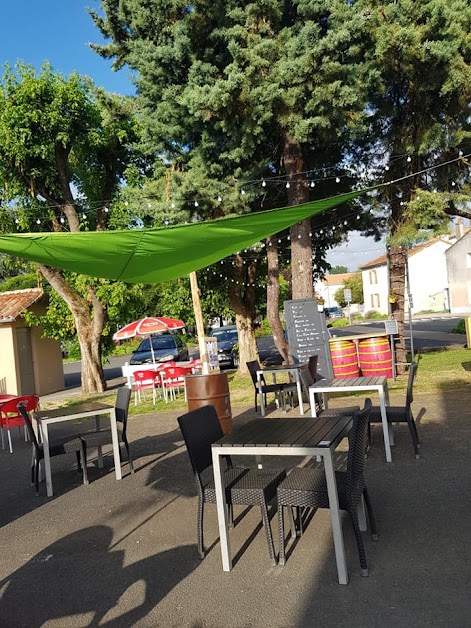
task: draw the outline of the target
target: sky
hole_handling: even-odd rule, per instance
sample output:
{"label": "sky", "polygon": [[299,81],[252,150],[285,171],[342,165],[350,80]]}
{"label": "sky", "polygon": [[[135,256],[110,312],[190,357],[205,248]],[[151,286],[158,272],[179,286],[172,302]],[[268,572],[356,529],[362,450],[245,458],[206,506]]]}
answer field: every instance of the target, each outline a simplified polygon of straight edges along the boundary
{"label": "sky", "polygon": [[[131,72],[127,67],[115,72],[111,69],[111,62],[100,57],[86,45],[90,42],[103,43],[103,38],[86,11],[87,7],[100,11],[100,0],[3,0],[1,17],[2,33],[0,40],[0,65],[8,64],[13,66],[19,59],[39,70],[45,61],[49,61],[54,70],[66,76],[74,71],[91,77],[98,86],[123,95],[131,95],[135,92],[131,77]],[[349,241],[332,250],[326,258],[332,266],[342,265],[353,271],[366,262],[379,256],[384,252],[384,246],[370,238],[362,238],[358,232],[354,232],[349,236]]]}

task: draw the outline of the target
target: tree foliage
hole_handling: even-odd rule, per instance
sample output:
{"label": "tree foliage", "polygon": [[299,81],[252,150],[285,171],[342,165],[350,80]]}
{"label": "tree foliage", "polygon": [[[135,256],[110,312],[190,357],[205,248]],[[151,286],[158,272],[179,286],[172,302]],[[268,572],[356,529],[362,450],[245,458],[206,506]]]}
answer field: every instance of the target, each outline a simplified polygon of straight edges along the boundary
{"label": "tree foliage", "polygon": [[364,303],[362,275],[362,273],[356,273],[351,277],[347,278],[344,282],[342,287],[337,290],[334,295],[334,300],[338,303],[340,307],[347,307],[347,302],[344,293],[344,289],[350,289],[352,297],[351,303],[360,304]]}

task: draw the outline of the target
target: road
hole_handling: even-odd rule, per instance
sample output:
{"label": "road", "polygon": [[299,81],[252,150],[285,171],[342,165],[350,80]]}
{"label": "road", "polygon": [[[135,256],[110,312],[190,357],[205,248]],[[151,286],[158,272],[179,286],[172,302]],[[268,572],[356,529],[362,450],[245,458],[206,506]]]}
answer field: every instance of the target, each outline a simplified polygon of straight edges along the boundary
{"label": "road", "polygon": [[[448,315],[430,315],[425,317],[412,319],[412,332],[414,351],[430,348],[452,346],[464,346],[466,342],[466,336],[461,334],[452,334],[451,331],[462,318]],[[384,321],[379,321],[336,328],[331,328],[331,334],[340,337],[349,335],[380,332],[384,331]],[[260,358],[263,362],[280,363],[281,359],[275,348],[273,337],[262,337],[257,340]],[[122,365],[129,360],[129,356],[124,355],[111,358],[109,362],[104,368],[105,378],[109,384],[116,380],[116,385],[120,382]],[[80,361],[64,363],[65,389],[80,387]],[[407,321],[406,332],[406,348],[410,350],[409,326]],[[194,358],[197,353],[197,348],[190,348],[190,357]]]}

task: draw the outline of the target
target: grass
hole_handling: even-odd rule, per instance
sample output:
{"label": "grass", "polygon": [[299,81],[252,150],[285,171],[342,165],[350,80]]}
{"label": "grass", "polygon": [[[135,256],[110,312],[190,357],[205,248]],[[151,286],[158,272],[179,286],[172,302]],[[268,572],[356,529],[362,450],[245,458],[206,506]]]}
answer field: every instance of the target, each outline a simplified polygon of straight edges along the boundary
{"label": "grass", "polygon": [[[441,390],[459,389],[471,385],[471,350],[460,348],[447,350],[445,349],[428,352],[415,357],[419,360],[419,368],[414,390],[418,392],[437,392]],[[232,407],[252,405],[254,400],[254,389],[250,376],[231,371],[228,375],[231,403]],[[154,407],[152,403],[151,395],[148,394],[147,400],[135,406],[132,399],[130,406],[130,416],[151,413],[159,413],[172,410],[187,410],[187,405],[182,395],[175,400],[165,404],[163,399],[158,398]],[[396,383],[389,379],[389,389],[392,394],[396,392],[405,392],[407,384],[408,375],[406,373],[397,377]],[[85,398],[112,404],[115,399],[115,391],[111,391],[95,395]],[[73,405],[86,399],[76,399],[62,400],[54,404],[45,404],[44,407],[67,404]]]}

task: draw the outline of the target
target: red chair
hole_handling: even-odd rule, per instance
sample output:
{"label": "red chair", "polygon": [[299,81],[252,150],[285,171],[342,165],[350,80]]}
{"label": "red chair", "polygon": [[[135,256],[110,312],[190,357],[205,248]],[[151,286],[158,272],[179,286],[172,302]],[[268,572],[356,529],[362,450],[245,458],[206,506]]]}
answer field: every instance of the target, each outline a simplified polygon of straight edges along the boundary
{"label": "red chair", "polygon": [[162,388],[165,401],[168,402],[168,397],[176,399],[175,392],[176,389],[183,389],[185,394],[185,401],[186,399],[186,394],[185,377],[192,374],[192,368],[188,366],[183,367],[179,366],[173,367],[166,367],[160,370],[159,372],[162,379]]}
{"label": "red chair", "polygon": [[[25,410],[29,413],[37,409],[39,405],[39,397],[31,395],[26,396],[17,396],[2,403],[0,407],[2,438],[2,447],[4,447],[3,434],[3,427],[6,427],[8,436],[10,453],[13,453],[11,437],[9,428],[25,426],[24,420],[18,409],[18,405],[21,403]],[[27,439],[26,427],[25,428],[25,442]]]}
{"label": "red chair", "polygon": [[153,400],[153,404],[155,404],[156,398],[156,391],[161,388],[161,379],[158,371],[148,370],[140,370],[133,373],[134,380],[133,383],[133,390],[135,397],[135,405],[137,405],[137,400],[141,401],[141,392],[147,390],[152,390]]}

